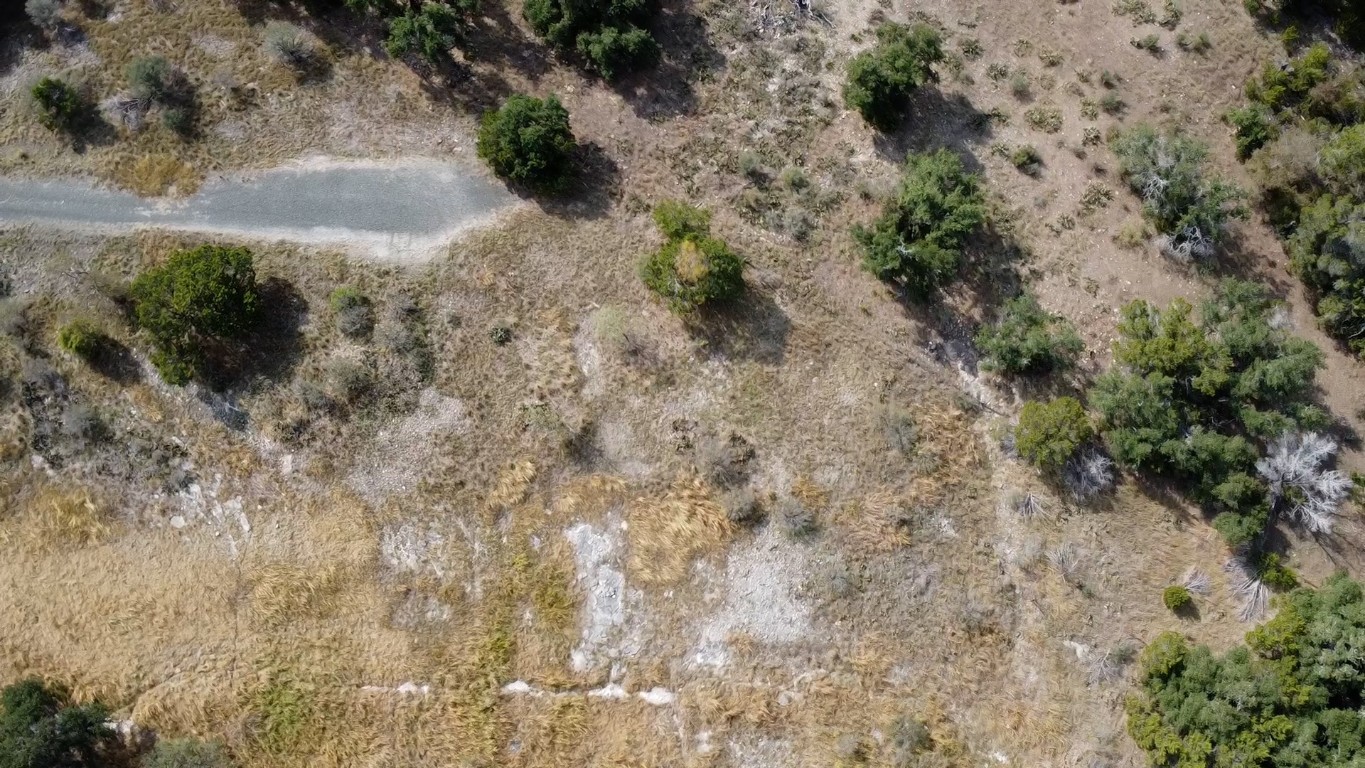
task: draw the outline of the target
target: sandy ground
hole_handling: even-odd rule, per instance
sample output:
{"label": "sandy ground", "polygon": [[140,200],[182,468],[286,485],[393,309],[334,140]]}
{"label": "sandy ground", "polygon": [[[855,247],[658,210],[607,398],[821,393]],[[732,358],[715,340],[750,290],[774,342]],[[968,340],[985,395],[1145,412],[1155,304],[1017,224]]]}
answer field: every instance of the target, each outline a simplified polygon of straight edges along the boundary
{"label": "sandy ground", "polygon": [[460,231],[516,204],[516,198],[496,183],[467,168],[441,162],[416,159],[397,163],[360,163],[314,159],[248,176],[225,176],[208,182],[190,199],[148,201],[128,193],[96,188],[79,181],[57,180],[0,179],[0,222],[34,222],[114,231],[143,227],[217,233],[261,239],[347,247],[385,260],[406,261],[433,256]]}

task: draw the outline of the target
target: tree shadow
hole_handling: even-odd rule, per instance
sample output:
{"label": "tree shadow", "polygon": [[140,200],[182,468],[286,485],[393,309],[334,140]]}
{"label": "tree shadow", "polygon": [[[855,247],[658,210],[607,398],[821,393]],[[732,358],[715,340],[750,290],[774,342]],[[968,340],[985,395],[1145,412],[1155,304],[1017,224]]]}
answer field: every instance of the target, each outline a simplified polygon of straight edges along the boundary
{"label": "tree shadow", "polygon": [[705,24],[689,7],[690,3],[683,1],[664,5],[650,30],[661,47],[660,61],[651,69],[630,75],[613,84],[613,88],[629,103],[638,117],[653,121],[691,114],[697,109],[697,99],[694,84],[699,78],[724,67],[725,57],[711,43]]}
{"label": "tree shadow", "polygon": [[607,215],[620,195],[620,169],[604,148],[593,141],[577,145],[574,160],[576,170],[574,176],[560,193],[553,195],[538,195],[528,188],[516,186],[512,190],[524,198],[533,199],[546,212],[557,217],[577,219],[598,219]]}
{"label": "tree shadow", "polygon": [[944,146],[962,157],[968,170],[974,173],[982,172],[983,167],[973,154],[974,147],[992,138],[995,119],[990,113],[981,112],[962,94],[946,94],[935,88],[920,88],[912,94],[906,118],[896,130],[878,133],[874,139],[874,145],[879,154],[892,162],[901,163],[909,152],[922,152]]}
{"label": "tree shadow", "polygon": [[255,328],[242,339],[215,343],[207,351],[201,378],[212,389],[217,391],[247,387],[261,381],[278,382],[290,377],[303,352],[301,327],[307,316],[308,303],[292,284],[280,278],[272,277],[262,282],[258,288],[261,306],[268,308]]}
{"label": "tree shadow", "polygon": [[142,379],[142,371],[131,348],[116,339],[107,336],[102,338],[97,351],[87,361],[91,368],[104,377],[123,385],[135,384]]}
{"label": "tree shadow", "polygon": [[486,3],[481,8],[482,15],[475,20],[462,50],[470,62],[484,62],[501,67],[510,67],[532,82],[537,82],[552,68],[552,60],[548,48],[537,40],[529,36],[516,24],[502,4]]}
{"label": "tree shadow", "polygon": [[736,300],[725,305],[703,309],[696,317],[690,318],[687,324],[692,336],[705,344],[705,353],[713,358],[749,360],[767,365],[779,366],[783,364],[791,323],[790,318],[767,292],[750,289]]}

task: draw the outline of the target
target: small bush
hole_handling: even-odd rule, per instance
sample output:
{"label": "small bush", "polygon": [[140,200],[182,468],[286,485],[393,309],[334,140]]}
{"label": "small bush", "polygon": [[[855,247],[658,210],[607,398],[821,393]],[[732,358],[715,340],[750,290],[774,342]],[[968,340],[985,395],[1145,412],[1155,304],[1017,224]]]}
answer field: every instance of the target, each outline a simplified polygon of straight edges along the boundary
{"label": "small bush", "polygon": [[76,131],[80,126],[85,106],[80,94],[74,87],[59,79],[51,77],[44,77],[33,87],[31,94],[39,109],[40,122],[48,129],[68,133]]}
{"label": "small bush", "polygon": [[1161,53],[1160,38],[1155,34],[1150,34],[1140,38],[1135,38],[1130,41],[1133,46],[1142,50],[1145,50],[1155,55]]}
{"label": "small bush", "polygon": [[655,209],[655,221],[667,239],[663,247],[648,257],[641,269],[642,279],[649,288],[668,301],[671,308],[680,313],[688,313],[707,305],[733,300],[743,292],[743,259],[732,251],[724,241],[709,236],[710,213],[681,203],[666,201]]}
{"label": "small bush", "polygon": [[982,353],[984,368],[1012,375],[1038,375],[1066,369],[1074,365],[1076,357],[1083,351],[1084,345],[1073,326],[1062,317],[1046,313],[1031,294],[1024,294],[1007,301],[999,323],[982,328],[975,340]]}
{"label": "small bush", "polygon": [[1098,106],[1107,114],[1112,115],[1120,115],[1127,109],[1127,105],[1125,101],[1117,92],[1109,91],[1102,96]]}
{"label": "small bush", "polygon": [[1042,157],[1036,148],[1030,145],[1021,145],[1013,150],[1010,154],[1009,161],[1016,168],[1028,174],[1035,174],[1042,163]]}
{"label": "small bush", "polygon": [[81,320],[76,320],[62,326],[58,331],[57,338],[58,346],[62,349],[86,360],[91,360],[98,356],[105,343],[105,337],[96,327],[89,323]]}
{"label": "small bush", "polygon": [[1197,35],[1193,36],[1183,32],[1177,35],[1176,42],[1177,46],[1182,50],[1191,52],[1202,55],[1212,49],[1212,40],[1206,32],[1201,32]]}
{"label": "small bush", "polygon": [[1186,587],[1177,585],[1167,586],[1163,592],[1163,603],[1168,610],[1175,613],[1180,613],[1193,605],[1193,596]]}
{"label": "small bush", "polygon": [[414,53],[432,64],[443,62],[449,55],[449,50],[454,46],[459,25],[459,17],[451,7],[442,3],[426,2],[416,12],[410,8],[402,15],[391,20],[384,46],[387,53],[395,58]]}
{"label": "small bush", "polygon": [[181,384],[186,382],[204,361],[203,350],[214,341],[242,337],[254,324],[261,310],[252,255],[248,249],[204,245],[193,249],[174,253],[164,265],[144,272],[135,279],[130,289],[138,325],[151,336],[157,348],[152,360],[168,383]]}
{"label": "small bush", "polygon": [[1028,110],[1025,114],[1025,118],[1031,127],[1049,134],[1059,132],[1063,126],[1063,117],[1060,109],[1054,106],[1047,106],[1039,105]]}
{"label": "small bush", "polygon": [[158,56],[136,58],[126,68],[126,77],[132,94],[137,98],[150,101],[165,101],[171,94],[171,82],[173,70],[166,58]]}
{"label": "small bush", "polygon": [[944,59],[939,32],[926,25],[905,26],[888,22],[877,29],[877,46],[856,56],[848,66],[847,80],[843,91],[845,103],[860,113],[869,124],[881,130],[892,130],[904,118],[910,96],[917,88],[938,80],[931,67]]}
{"label": "small bush", "polygon": [[54,31],[61,23],[61,5],[60,0],[26,0],[24,4],[25,13],[34,24],[41,29],[48,31]]}
{"label": "small bush", "polygon": [[1010,79],[1010,92],[1017,98],[1021,100],[1029,98],[1031,94],[1031,81],[1027,74],[1021,71],[1014,74]]}
{"label": "small bush", "polygon": [[232,763],[225,750],[219,743],[191,738],[160,739],[155,746],[143,759],[141,764],[142,768],[232,768]]}
{"label": "small bush", "polygon": [[1059,397],[1047,403],[1030,401],[1023,407],[1015,434],[1015,442],[1019,455],[1047,471],[1061,470],[1069,459],[1086,443],[1094,437],[1094,429],[1081,403],[1072,397]]}
{"label": "small bush", "polygon": [[511,328],[504,325],[498,325],[490,329],[489,336],[491,341],[498,346],[503,346],[509,343],[513,340],[513,333]]}
{"label": "small bush", "polygon": [[1272,121],[1272,116],[1268,110],[1258,105],[1250,105],[1243,108],[1231,110],[1227,116],[1228,123],[1233,127],[1238,157],[1243,160],[1249,158],[1251,154],[1275,138],[1278,132]]}
{"label": "small bush", "polygon": [[789,536],[796,539],[809,538],[818,532],[819,528],[818,520],[814,512],[797,499],[785,497],[778,502],[777,513],[784,532]]}
{"label": "small bush", "polygon": [[1085,446],[1070,458],[1063,467],[1062,476],[1062,483],[1075,499],[1084,502],[1112,489],[1116,481],[1113,460],[1094,446]]}
{"label": "small bush", "polygon": [[499,109],[485,114],[477,138],[477,152],[499,176],[545,191],[557,191],[563,188],[572,171],[572,156],[576,143],[570,127],[568,113],[553,95],[543,100],[514,93]]}
{"label": "small bush", "polygon": [[335,315],[338,331],[347,337],[360,338],[367,336],[373,331],[374,325],[373,307],[370,299],[352,287],[344,286],[333,291],[329,299],[330,307]]}
{"label": "small bush", "polygon": [[279,21],[273,21],[266,25],[263,36],[265,49],[272,56],[281,62],[295,68],[302,68],[311,64],[316,55],[313,44],[306,32],[296,25]]}
{"label": "small bush", "polygon": [[953,277],[959,268],[960,250],[965,240],[985,219],[984,196],[977,176],[966,172],[961,160],[947,149],[932,153],[909,155],[895,198],[887,203],[881,217],[869,228],[857,227],[853,233],[864,250],[865,266],[881,279],[898,281],[916,298],[927,298]]}

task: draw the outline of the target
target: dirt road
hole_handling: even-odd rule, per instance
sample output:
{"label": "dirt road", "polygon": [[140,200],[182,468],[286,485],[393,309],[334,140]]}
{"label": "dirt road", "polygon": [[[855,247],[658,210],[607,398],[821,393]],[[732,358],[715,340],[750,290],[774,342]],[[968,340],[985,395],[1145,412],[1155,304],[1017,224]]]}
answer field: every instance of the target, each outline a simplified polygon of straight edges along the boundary
{"label": "dirt road", "polygon": [[350,247],[389,260],[417,260],[433,255],[460,230],[490,220],[497,212],[515,205],[518,199],[494,182],[459,166],[430,161],[384,164],[314,160],[247,176],[209,180],[196,195],[185,200],[146,200],[127,193],[101,189],[79,181],[55,180],[0,179],[0,224],[29,222],[89,229],[124,230],[141,226]]}

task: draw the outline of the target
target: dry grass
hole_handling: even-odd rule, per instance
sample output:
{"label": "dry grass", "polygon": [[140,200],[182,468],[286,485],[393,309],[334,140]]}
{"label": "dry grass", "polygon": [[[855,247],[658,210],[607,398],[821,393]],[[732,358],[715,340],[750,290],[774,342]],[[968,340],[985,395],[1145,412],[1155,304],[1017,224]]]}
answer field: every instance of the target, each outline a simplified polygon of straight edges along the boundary
{"label": "dry grass", "polygon": [[139,195],[148,197],[167,196],[188,196],[197,191],[204,178],[205,173],[203,169],[195,167],[176,156],[167,154],[148,154],[137,156],[119,156],[111,159],[105,172],[114,183]]}
{"label": "dry grass", "polygon": [[630,548],[628,572],[641,585],[663,585],[677,582],[684,577],[694,559],[718,551],[734,533],[734,526],[728,519],[725,509],[713,498],[709,489],[698,475],[681,476],[661,495],[636,497],[626,507],[627,532]]}
{"label": "dry grass", "polygon": [[89,489],[48,486],[40,490],[33,498],[23,505],[23,511],[0,531],[0,538],[8,544],[23,546],[31,551],[47,553],[99,544],[114,535],[116,523],[105,506],[96,500]]}

